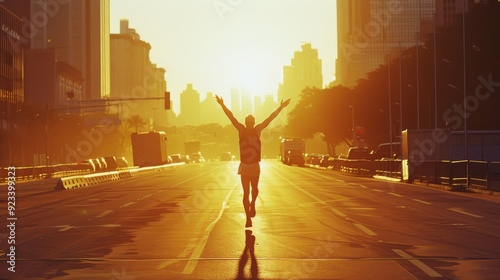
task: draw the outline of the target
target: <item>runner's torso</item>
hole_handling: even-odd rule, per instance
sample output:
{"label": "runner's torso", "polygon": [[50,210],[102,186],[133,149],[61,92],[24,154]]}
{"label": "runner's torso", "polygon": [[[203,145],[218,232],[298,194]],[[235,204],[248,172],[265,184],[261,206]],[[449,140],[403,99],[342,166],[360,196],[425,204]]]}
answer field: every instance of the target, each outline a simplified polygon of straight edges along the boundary
{"label": "runner's torso", "polygon": [[261,149],[260,132],[255,128],[247,128],[245,127],[239,131],[240,160],[244,163],[255,163],[260,162],[261,158]]}

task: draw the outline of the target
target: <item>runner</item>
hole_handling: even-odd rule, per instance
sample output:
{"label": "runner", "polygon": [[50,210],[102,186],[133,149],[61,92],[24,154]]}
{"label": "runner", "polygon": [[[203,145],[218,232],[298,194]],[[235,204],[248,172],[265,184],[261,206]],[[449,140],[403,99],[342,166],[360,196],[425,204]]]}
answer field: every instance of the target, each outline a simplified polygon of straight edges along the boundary
{"label": "runner", "polygon": [[[258,188],[258,184],[260,172],[260,167],[259,163],[261,159],[261,144],[260,137],[262,130],[268,126],[272,120],[276,118],[283,108],[289,105],[290,99],[284,101],[282,100],[280,105],[268,118],[258,125],[255,125],[255,119],[253,115],[248,115],[245,119],[245,125],[244,125],[237,121],[232,112],[226,107],[222,98],[216,95],[215,98],[218,104],[220,104],[224,112],[230,120],[234,127],[239,131],[240,164],[237,173],[241,175],[241,181],[243,189],[243,204],[246,216],[246,227],[252,227],[252,222],[251,218],[256,216],[255,202],[259,192]],[[251,185],[252,201],[249,200],[250,190]]]}

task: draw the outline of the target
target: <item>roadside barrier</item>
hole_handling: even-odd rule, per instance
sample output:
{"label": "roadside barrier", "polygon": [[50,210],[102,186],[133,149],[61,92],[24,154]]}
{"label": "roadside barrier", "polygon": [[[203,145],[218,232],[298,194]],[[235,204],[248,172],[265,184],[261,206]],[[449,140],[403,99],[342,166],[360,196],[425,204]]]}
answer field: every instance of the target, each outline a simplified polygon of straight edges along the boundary
{"label": "roadside barrier", "polygon": [[64,177],[59,179],[56,184],[55,190],[65,190],[77,188],[86,187],[93,185],[109,182],[131,177],[158,172],[172,168],[176,166],[182,165],[185,163],[178,163],[172,164],[165,165],[130,169],[100,173],[89,174],[77,176]]}
{"label": "roadside barrier", "polygon": [[88,186],[88,182],[87,181],[84,177],[80,176],[74,176],[70,177],[61,178],[57,181],[56,185],[55,190],[64,190],[76,188],[86,187]]}

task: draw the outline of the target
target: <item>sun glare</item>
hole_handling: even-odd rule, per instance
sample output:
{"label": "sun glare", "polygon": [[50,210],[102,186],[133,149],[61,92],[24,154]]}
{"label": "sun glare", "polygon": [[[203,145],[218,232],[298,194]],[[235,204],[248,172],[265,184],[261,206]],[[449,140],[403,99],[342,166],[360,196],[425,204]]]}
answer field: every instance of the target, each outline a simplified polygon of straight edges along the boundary
{"label": "sun glare", "polygon": [[281,65],[273,65],[273,60],[269,59],[267,54],[253,51],[249,51],[245,52],[240,52],[232,57],[229,63],[233,69],[232,74],[233,87],[245,89],[250,91],[256,95],[261,95],[266,93],[270,88],[275,87],[280,81],[280,77]]}

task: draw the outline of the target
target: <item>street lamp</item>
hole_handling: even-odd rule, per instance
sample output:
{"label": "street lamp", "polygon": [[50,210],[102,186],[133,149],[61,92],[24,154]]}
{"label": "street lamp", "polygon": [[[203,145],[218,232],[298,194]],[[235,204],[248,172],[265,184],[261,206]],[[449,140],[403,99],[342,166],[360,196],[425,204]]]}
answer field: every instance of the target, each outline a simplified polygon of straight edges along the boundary
{"label": "street lamp", "polygon": [[352,143],[354,147],[355,135],[355,130],[354,113],[354,106],[350,105],[349,104],[349,108],[351,108],[351,112],[352,126]]}

